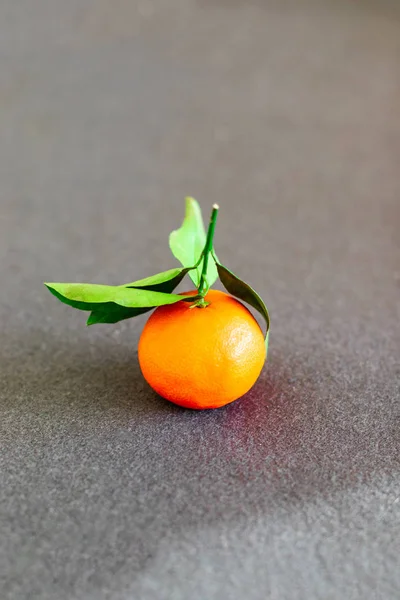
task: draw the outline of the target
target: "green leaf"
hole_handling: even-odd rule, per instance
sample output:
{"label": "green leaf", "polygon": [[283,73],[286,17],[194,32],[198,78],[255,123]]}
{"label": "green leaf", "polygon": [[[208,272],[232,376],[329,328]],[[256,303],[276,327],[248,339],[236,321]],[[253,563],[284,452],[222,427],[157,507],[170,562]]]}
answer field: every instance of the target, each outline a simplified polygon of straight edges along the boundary
{"label": "green leaf", "polygon": [[188,267],[186,268],[177,268],[166,271],[125,285],[122,287],[135,288],[156,291],[167,293],[171,293],[178,285],[189,271],[195,267]]}
{"label": "green leaf", "polygon": [[237,298],[247,303],[259,312],[265,320],[266,324],[266,334],[265,339],[266,349],[268,352],[268,347],[270,324],[269,314],[266,306],[260,296],[246,283],[239,278],[224,266],[215,261],[216,266],[220,280],[228,292]]}
{"label": "green leaf", "polygon": [[[187,197],[186,200],[186,211],[184,220],[181,227],[170,234],[169,242],[170,248],[174,256],[180,261],[183,266],[188,268],[197,265],[189,274],[196,287],[199,287],[202,268],[203,260],[199,261],[206,242],[206,233],[199,204],[194,198]],[[217,268],[211,259],[208,264],[207,275],[207,281],[209,286],[213,285],[218,277]]]}
{"label": "green leaf", "polygon": [[[170,294],[175,289],[190,270],[190,268],[182,269],[176,268],[136,281],[127,284],[121,287],[135,288],[155,291]],[[141,315],[153,309],[153,307],[147,308],[127,308],[111,302],[106,302],[93,309],[87,321],[87,325],[94,325],[98,323],[115,323]]]}
{"label": "green leaf", "polygon": [[[112,286],[92,284],[68,283],[46,283],[48,290],[61,301],[71,306],[80,310],[95,311],[96,315],[101,313],[102,318],[116,318],[117,314],[115,307],[103,306],[111,303],[129,309],[150,309],[159,306],[175,303],[181,301],[191,301],[198,296],[184,296],[143,289],[129,288],[122,286]],[[131,317],[146,311],[140,310],[129,313]],[[128,314],[123,311],[119,311],[119,314]],[[114,312],[109,316],[111,307]]]}
{"label": "green leaf", "polygon": [[[189,268],[176,268],[125,285],[120,287],[136,288],[167,293],[171,293],[183,279],[185,275],[189,272]],[[129,308],[120,306],[112,302],[107,302],[99,305],[92,311],[87,321],[87,325],[103,323],[114,323],[143,314],[153,309],[153,307],[135,308]]]}
{"label": "green leaf", "polygon": [[138,308],[129,308],[120,306],[112,302],[100,304],[91,312],[86,325],[90,325],[102,323],[114,323],[143,314],[152,310],[154,307]]}

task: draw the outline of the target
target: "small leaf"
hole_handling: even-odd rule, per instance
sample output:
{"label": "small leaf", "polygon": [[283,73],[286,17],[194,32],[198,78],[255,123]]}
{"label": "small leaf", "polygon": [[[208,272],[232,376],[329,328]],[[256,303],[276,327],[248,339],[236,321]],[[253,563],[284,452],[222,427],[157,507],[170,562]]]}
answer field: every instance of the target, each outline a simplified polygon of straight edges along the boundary
{"label": "small leaf", "polygon": [[[186,211],[184,220],[181,227],[170,234],[169,242],[170,248],[174,256],[180,261],[183,266],[188,268],[197,265],[196,268],[189,272],[189,275],[196,286],[199,287],[202,268],[203,260],[199,261],[206,242],[206,233],[199,204],[194,198],[187,197],[186,200]],[[208,264],[207,275],[207,281],[209,286],[214,284],[218,276],[217,270],[214,263],[210,260]]]}
{"label": "small leaf", "polygon": [[178,285],[189,271],[196,267],[190,267],[186,268],[177,268],[166,271],[125,285],[123,287],[143,289],[162,292],[165,293],[171,293]]}
{"label": "small leaf", "polygon": [[180,295],[142,289],[131,288],[122,286],[113,286],[92,284],[70,283],[45,283],[51,293],[52,293],[61,301],[75,308],[82,310],[96,310],[100,304],[112,302],[120,306],[131,308],[151,308],[168,304],[172,304],[182,300],[190,301],[198,296],[184,297]]}
{"label": "small leaf", "polygon": [[216,266],[220,280],[228,292],[239,299],[244,301],[258,311],[263,317],[266,323],[266,334],[265,341],[266,349],[268,352],[268,345],[270,324],[270,320],[268,310],[260,296],[246,283],[240,279],[225,267],[216,261]]}
{"label": "small leaf", "polygon": [[120,306],[112,302],[100,304],[91,312],[86,325],[90,325],[102,323],[114,323],[143,314],[152,310],[154,307],[138,308],[128,308]]}

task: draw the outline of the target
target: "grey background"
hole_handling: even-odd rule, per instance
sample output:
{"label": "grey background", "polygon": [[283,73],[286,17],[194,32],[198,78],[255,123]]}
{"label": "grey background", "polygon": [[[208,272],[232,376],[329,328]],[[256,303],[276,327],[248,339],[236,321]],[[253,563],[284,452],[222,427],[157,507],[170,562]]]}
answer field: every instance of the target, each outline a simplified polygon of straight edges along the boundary
{"label": "grey background", "polygon": [[[254,1],[4,0],[0,7],[0,522],[0,596],[2,600],[265,600],[392,600],[400,595],[399,542],[400,492],[399,428],[400,6],[397,2],[293,1]],[[248,396],[224,409],[199,413],[179,409],[158,398],[143,381],[138,368],[136,347],[145,318],[112,326],[84,327],[85,316],[56,302],[42,287],[41,281],[62,280],[122,283],[175,265],[167,250],[167,235],[182,220],[184,195],[197,196],[207,212],[216,200],[221,206],[216,246],[222,260],[254,285],[266,300],[272,315],[270,356],[260,379]]]}

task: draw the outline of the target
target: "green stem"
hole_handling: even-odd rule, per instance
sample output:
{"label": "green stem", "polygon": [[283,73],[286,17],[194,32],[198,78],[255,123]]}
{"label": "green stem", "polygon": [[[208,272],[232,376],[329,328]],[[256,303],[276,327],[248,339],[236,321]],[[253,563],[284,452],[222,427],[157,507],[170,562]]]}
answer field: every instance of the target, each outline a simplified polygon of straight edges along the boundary
{"label": "green stem", "polygon": [[210,220],[205,246],[203,252],[203,263],[201,276],[198,291],[199,294],[203,299],[208,291],[209,287],[207,281],[207,272],[208,266],[209,256],[213,249],[213,241],[218,213],[219,207],[217,204],[214,204]]}

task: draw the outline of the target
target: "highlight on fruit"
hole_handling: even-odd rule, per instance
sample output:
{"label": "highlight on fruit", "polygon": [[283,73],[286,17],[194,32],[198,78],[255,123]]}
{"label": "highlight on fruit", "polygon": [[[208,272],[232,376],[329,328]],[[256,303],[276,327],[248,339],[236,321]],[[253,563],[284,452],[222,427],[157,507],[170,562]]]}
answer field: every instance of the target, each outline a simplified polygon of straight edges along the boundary
{"label": "highlight on fruit", "polygon": [[[154,310],[155,312],[146,325],[139,343],[139,362],[146,380],[158,393],[175,403],[192,408],[215,408],[231,402],[244,394],[255,383],[267,354],[270,324],[268,311],[261,297],[246,283],[221,264],[214,250],[214,237],[219,209],[218,204],[213,206],[209,226],[206,233],[199,203],[189,196],[186,200],[186,213],[181,227],[170,234],[169,245],[172,253],[182,266],[129,283],[117,286],[80,283],[45,283],[50,292],[62,302],[77,309],[89,312],[87,324],[114,323]],[[238,300],[245,302],[261,314],[266,325],[262,351],[258,349],[258,360],[254,363],[254,352],[261,330],[251,313]],[[185,277],[189,276],[195,287],[195,291],[178,294],[173,292]],[[167,341],[159,334],[167,330],[173,338],[174,353],[165,361]],[[182,361],[179,357],[180,348],[191,357],[182,373],[179,367]],[[229,294],[210,290],[218,278]],[[176,347],[177,341],[184,330],[184,337],[181,346]],[[148,334],[153,323],[157,323],[154,336]],[[177,366],[173,365],[175,354]]]}

